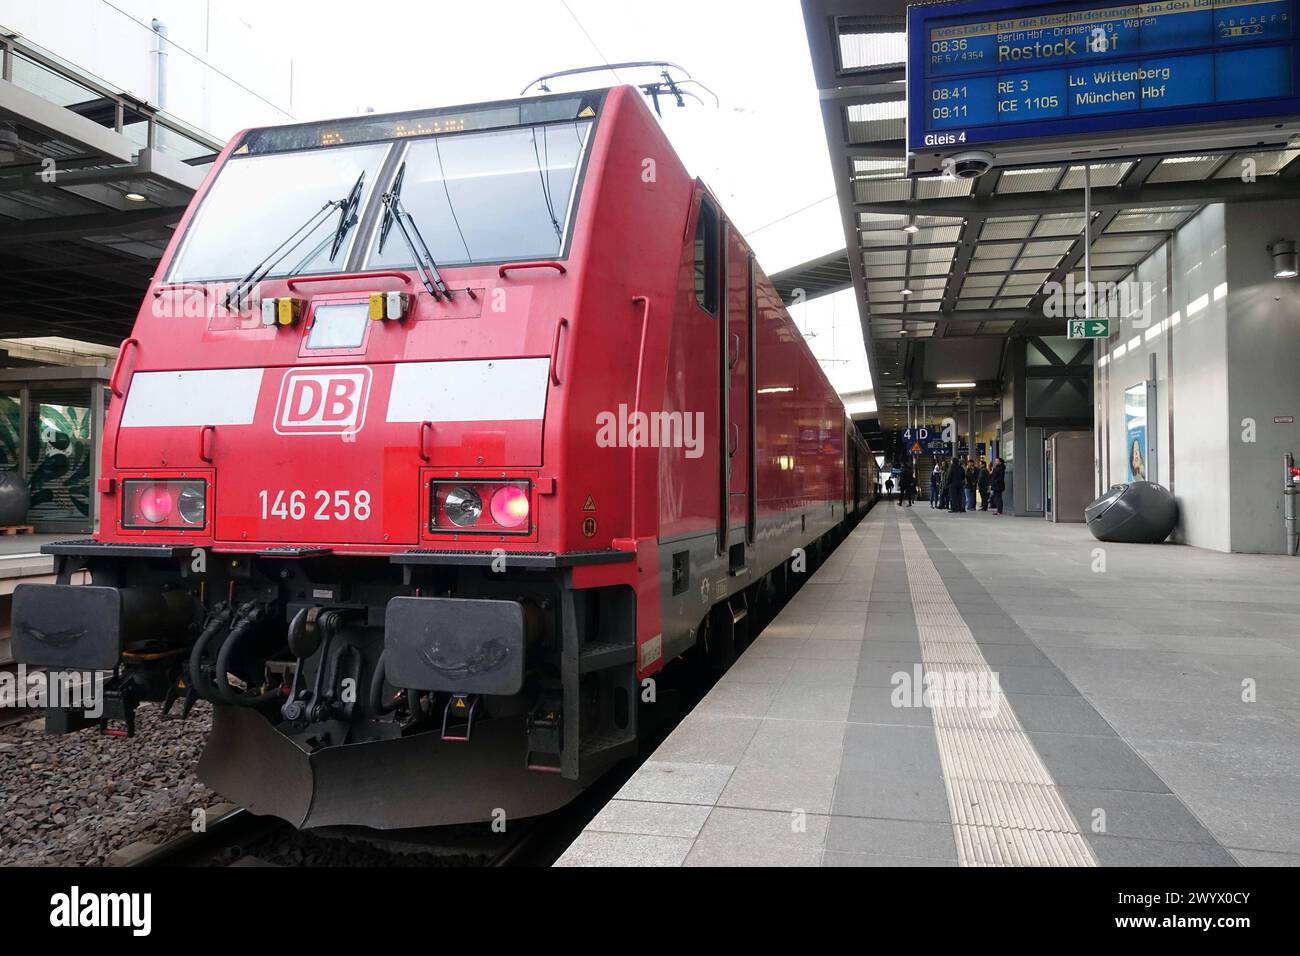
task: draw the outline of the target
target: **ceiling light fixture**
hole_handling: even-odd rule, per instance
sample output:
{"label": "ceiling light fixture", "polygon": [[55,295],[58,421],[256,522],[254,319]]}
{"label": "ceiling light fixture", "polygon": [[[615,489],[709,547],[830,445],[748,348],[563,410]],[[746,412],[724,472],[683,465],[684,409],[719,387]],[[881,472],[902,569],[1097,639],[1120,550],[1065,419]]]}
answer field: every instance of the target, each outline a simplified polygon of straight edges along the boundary
{"label": "ceiling light fixture", "polygon": [[125,194],[125,199],[132,202],[143,202],[147,201],[147,197],[142,194],[134,192],[129,192]]}
{"label": "ceiling light fixture", "polygon": [[1297,245],[1295,241],[1283,240],[1272,244],[1267,248],[1273,259],[1276,279],[1296,278],[1300,273],[1300,255],[1297,251]]}
{"label": "ceiling light fixture", "polygon": [[949,390],[962,389],[972,389],[976,387],[976,382],[951,382],[947,383],[939,383],[936,388]]}

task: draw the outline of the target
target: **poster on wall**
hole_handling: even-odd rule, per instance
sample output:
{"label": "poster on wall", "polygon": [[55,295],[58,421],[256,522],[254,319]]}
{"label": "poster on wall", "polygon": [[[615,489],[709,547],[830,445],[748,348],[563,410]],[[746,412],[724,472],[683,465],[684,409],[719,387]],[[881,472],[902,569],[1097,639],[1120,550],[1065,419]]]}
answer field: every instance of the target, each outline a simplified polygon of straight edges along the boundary
{"label": "poster on wall", "polygon": [[[90,517],[90,481],[92,449],[91,413],[88,407],[35,402],[36,415],[29,420],[26,480],[32,494],[27,519],[31,522],[49,520],[84,520]],[[0,469],[20,473],[22,415],[19,401],[8,396],[0,396]]]}
{"label": "poster on wall", "polygon": [[1147,422],[1148,396],[1148,382],[1143,382],[1126,389],[1124,401],[1126,445],[1126,473],[1128,482],[1153,480],[1149,477],[1149,456]]}

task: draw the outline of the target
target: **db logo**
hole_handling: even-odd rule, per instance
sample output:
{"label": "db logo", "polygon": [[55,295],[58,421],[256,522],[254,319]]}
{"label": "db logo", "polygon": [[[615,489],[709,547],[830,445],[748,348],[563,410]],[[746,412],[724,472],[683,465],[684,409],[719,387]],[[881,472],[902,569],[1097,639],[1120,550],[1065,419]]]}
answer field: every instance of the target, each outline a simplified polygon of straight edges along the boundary
{"label": "db logo", "polygon": [[283,435],[307,435],[356,433],[363,427],[367,400],[371,379],[371,370],[367,367],[342,367],[289,370],[282,380],[274,426],[275,433]]}

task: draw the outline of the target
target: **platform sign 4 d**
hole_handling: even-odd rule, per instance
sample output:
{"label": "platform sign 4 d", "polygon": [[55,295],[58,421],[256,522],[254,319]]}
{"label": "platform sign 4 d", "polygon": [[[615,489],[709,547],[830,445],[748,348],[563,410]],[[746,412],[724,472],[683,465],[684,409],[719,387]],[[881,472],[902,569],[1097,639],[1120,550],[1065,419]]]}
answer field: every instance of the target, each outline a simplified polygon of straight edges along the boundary
{"label": "platform sign 4 d", "polygon": [[1068,324],[1068,339],[1108,339],[1111,333],[1109,319],[1088,319],[1086,320],[1071,320]]}

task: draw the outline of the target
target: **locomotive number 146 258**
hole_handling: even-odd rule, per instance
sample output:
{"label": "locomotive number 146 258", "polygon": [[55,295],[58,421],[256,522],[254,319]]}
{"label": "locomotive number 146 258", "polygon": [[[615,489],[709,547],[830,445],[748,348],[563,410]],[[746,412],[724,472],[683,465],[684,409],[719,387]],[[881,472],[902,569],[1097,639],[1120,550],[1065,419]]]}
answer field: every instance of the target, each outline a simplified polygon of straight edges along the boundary
{"label": "locomotive number 146 258", "polygon": [[368,520],[372,513],[370,492],[363,490],[309,491],[281,489],[277,491],[265,490],[259,491],[262,519],[303,520],[309,516],[312,520],[325,521]]}

